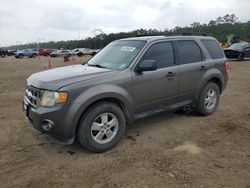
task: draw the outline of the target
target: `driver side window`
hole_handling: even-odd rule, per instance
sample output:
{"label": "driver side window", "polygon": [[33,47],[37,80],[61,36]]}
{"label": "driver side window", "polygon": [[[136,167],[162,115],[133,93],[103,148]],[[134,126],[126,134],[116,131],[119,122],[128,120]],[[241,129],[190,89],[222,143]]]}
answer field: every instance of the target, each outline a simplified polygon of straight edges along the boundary
{"label": "driver side window", "polygon": [[143,60],[155,60],[157,65],[158,70],[160,68],[168,67],[174,65],[174,55],[172,42],[158,42],[160,43],[153,44],[146,52],[143,57]]}

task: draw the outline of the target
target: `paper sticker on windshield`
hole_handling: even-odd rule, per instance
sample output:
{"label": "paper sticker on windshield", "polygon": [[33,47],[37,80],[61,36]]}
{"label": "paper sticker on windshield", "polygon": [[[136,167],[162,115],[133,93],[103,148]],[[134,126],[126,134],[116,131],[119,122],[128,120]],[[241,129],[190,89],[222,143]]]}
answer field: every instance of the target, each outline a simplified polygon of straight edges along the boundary
{"label": "paper sticker on windshield", "polygon": [[120,49],[123,51],[127,51],[132,52],[137,48],[128,46],[124,46]]}

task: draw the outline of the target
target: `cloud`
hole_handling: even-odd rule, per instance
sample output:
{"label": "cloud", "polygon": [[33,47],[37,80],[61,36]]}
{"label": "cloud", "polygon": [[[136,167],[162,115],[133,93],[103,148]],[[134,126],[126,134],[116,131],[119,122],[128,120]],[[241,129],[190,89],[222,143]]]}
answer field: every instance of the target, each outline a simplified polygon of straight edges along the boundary
{"label": "cloud", "polygon": [[139,28],[155,28],[159,29],[172,28],[176,26],[186,26],[195,21],[206,22],[229,13],[233,13],[237,15],[241,21],[246,21],[250,20],[250,15],[246,7],[249,7],[250,3],[248,0],[210,0],[208,1],[194,0],[123,0],[119,1],[115,0],[104,1],[100,0],[45,0],[27,0],[23,1],[15,0],[0,0],[0,46],[4,46],[18,43],[22,43],[55,40],[53,41],[64,40],[77,39],[78,35],[78,27],[81,39],[91,35],[91,31],[95,28],[100,28],[106,33],[128,31]]}

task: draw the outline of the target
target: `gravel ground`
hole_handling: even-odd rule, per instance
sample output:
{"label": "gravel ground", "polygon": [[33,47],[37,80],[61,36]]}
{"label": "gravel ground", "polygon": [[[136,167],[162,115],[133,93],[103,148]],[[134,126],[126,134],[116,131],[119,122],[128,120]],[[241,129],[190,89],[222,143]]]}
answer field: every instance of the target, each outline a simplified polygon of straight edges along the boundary
{"label": "gravel ground", "polygon": [[[44,57],[37,59],[16,59],[12,57],[0,58],[0,179],[1,187],[81,187],[112,188],[123,187],[221,187],[250,188],[250,61],[230,61],[230,80],[227,88],[221,97],[220,104],[216,112],[212,116],[203,117],[193,114],[179,113],[165,113],[137,121],[130,125],[121,143],[114,149],[105,153],[97,154],[86,152],[78,143],[68,146],[56,145],[47,140],[45,136],[34,130],[27,125],[22,109],[22,103],[26,78],[33,73],[47,69],[48,58]],[[80,59],[76,57],[70,62],[64,63],[62,58],[52,58],[53,67],[62,66],[84,62],[85,58]]]}

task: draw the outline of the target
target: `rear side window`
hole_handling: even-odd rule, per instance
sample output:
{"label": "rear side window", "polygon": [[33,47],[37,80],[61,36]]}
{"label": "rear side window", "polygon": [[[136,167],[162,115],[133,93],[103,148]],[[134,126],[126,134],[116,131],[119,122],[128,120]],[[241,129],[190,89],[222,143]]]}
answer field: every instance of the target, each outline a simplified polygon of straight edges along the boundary
{"label": "rear side window", "polygon": [[220,48],[217,43],[213,40],[201,40],[202,43],[205,47],[210,55],[212,59],[220,59],[224,57],[224,56]]}
{"label": "rear side window", "polygon": [[146,60],[155,60],[157,64],[157,68],[162,68],[174,65],[174,55],[172,42],[161,42],[159,43],[153,44],[146,52],[144,55],[143,59]]}
{"label": "rear side window", "polygon": [[176,44],[178,52],[178,60],[180,64],[185,64],[198,62],[203,61],[201,49],[200,48],[195,41],[188,40],[186,41],[176,41]]}

